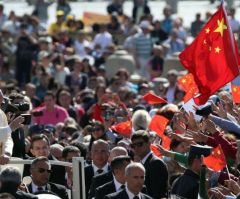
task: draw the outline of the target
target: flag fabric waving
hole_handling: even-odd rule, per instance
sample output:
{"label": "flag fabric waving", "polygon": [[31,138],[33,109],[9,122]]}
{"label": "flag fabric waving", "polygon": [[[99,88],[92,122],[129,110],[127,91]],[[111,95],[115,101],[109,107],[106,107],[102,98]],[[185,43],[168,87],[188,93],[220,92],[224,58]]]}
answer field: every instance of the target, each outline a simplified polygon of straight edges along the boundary
{"label": "flag fabric waving", "polygon": [[129,119],[128,121],[122,122],[118,124],[111,126],[111,129],[120,134],[127,137],[130,137],[132,132],[132,123]]}
{"label": "flag fabric waving", "polygon": [[149,92],[150,93],[145,94],[143,97],[143,98],[147,103],[152,105],[155,104],[167,104],[168,102],[162,98],[154,94]]}
{"label": "flag fabric waving", "polygon": [[225,156],[222,149],[220,145],[213,149],[213,150],[210,156],[203,158],[203,161],[205,165],[215,171],[219,171],[223,169],[225,166],[226,168],[226,161]]}
{"label": "flag fabric waving", "polygon": [[169,121],[168,119],[160,115],[155,115],[152,119],[149,125],[149,129],[155,132],[156,132],[161,138],[163,134],[164,136],[164,131]]}
{"label": "flag fabric waving", "polygon": [[236,85],[233,85],[232,83],[231,87],[233,100],[234,103],[239,104],[240,102],[240,86]]}
{"label": "flag fabric waving", "polygon": [[184,103],[185,103],[195,96],[199,91],[197,86],[194,80],[194,78],[192,74],[190,73],[178,79],[178,83],[186,93],[183,99]]}
{"label": "flag fabric waving", "polygon": [[225,9],[224,8],[222,3],[218,10],[211,18],[208,22],[203,28],[197,37],[192,44],[187,47],[179,56],[180,60],[183,65],[189,72],[193,74],[194,78],[199,90],[199,94],[194,100],[197,105],[201,105],[205,103],[211,95],[215,93],[219,89],[227,83],[234,79],[239,73],[238,67],[239,65],[239,59],[237,45],[230,27],[228,21]]}

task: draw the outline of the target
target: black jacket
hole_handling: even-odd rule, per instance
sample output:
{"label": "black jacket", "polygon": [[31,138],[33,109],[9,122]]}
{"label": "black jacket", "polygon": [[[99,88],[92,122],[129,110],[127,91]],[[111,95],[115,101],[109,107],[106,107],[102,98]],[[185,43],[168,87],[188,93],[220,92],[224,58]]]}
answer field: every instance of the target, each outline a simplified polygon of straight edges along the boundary
{"label": "black jacket", "polygon": [[[126,191],[124,190],[111,194],[105,196],[104,199],[129,199],[129,198]],[[152,199],[152,198],[142,193],[140,193],[141,197],[141,199]]]}
{"label": "black jacket", "polygon": [[[65,169],[65,167],[63,166],[56,165],[52,165],[51,170],[52,172],[50,176],[50,180],[48,181],[55,183],[63,185],[66,185],[65,172],[66,174]],[[30,176],[30,165],[24,165],[23,177],[26,176]],[[50,155],[48,157],[49,160],[54,160],[58,161],[57,160],[54,156]],[[30,157],[29,160],[33,160],[34,158],[35,157]]]}
{"label": "black jacket", "polygon": [[168,172],[167,167],[163,161],[153,154],[151,154],[147,159],[144,165],[144,166],[146,170],[146,174],[145,183],[149,196],[154,197],[152,198],[157,199],[162,198],[167,196],[168,184]]}
{"label": "black jacket", "polygon": [[95,195],[96,189],[100,186],[105,184],[113,180],[113,176],[112,171],[109,171],[109,172],[95,176],[92,178],[92,182],[90,188],[90,190],[88,196],[89,199],[93,198]]}
{"label": "black jacket", "polygon": [[178,179],[177,178],[173,184],[171,193],[188,199],[196,199],[198,198],[199,186],[199,175],[195,173],[192,170],[188,169],[187,169],[182,176],[181,175]]}
{"label": "black jacket", "polygon": [[18,188],[14,188],[9,186],[8,187],[2,188],[0,189],[0,193],[7,193],[12,194],[15,198],[16,199],[37,199],[38,197],[32,194],[23,192],[24,191],[18,190],[16,189]]}
{"label": "black jacket", "polygon": [[[111,181],[97,188],[95,194],[95,199],[103,199],[104,197],[104,196],[108,195],[117,191],[115,186],[114,181]],[[146,185],[144,185],[141,192],[145,194],[147,194],[147,190],[145,186]]]}
{"label": "black jacket", "polygon": [[116,192],[116,190],[115,186],[114,181],[110,181],[112,182],[109,182],[101,186],[96,189],[95,198],[96,199],[103,199],[104,197],[105,196],[112,193]]}
{"label": "black jacket", "polygon": [[[85,172],[85,184],[86,194],[86,198],[88,198],[88,195],[92,181],[92,180],[94,176],[94,170],[92,165],[89,165],[84,168]],[[110,166],[109,169],[110,171]],[[103,185],[102,183],[101,185]]]}
{"label": "black jacket", "polygon": [[[52,183],[47,183],[46,187],[47,191],[49,191],[55,194],[61,198],[62,199],[69,199],[66,187],[63,186],[58,184]],[[28,187],[30,193],[32,193],[32,184],[29,184]]]}

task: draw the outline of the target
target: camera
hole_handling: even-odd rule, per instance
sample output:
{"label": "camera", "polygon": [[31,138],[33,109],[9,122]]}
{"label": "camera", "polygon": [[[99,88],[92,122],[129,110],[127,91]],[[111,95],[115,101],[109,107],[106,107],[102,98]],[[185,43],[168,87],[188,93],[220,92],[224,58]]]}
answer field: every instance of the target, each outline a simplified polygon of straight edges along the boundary
{"label": "camera", "polygon": [[24,120],[23,124],[28,125],[31,123],[31,115],[29,114],[21,114],[21,113],[29,110],[30,108],[30,104],[26,102],[18,103],[14,104],[10,103],[10,99],[9,99],[5,97],[4,96],[4,101],[2,105],[1,106],[2,110],[6,113],[10,113],[9,112],[14,114],[14,118],[18,117],[20,114],[23,118],[24,116]]}

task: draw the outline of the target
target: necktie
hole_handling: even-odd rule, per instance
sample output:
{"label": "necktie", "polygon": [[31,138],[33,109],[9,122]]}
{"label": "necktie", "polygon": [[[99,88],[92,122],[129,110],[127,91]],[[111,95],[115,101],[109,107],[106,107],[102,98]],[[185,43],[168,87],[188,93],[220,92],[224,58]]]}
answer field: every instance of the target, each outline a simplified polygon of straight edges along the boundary
{"label": "necktie", "polygon": [[132,198],[134,199],[139,199],[139,197],[137,195]]}
{"label": "necktie", "polygon": [[99,174],[103,173],[103,169],[98,169],[97,172]]}
{"label": "necktie", "polygon": [[121,190],[125,189],[125,185],[123,183],[120,187]]}
{"label": "necktie", "polygon": [[44,191],[43,190],[43,188],[41,187],[39,187],[37,188],[38,192]]}

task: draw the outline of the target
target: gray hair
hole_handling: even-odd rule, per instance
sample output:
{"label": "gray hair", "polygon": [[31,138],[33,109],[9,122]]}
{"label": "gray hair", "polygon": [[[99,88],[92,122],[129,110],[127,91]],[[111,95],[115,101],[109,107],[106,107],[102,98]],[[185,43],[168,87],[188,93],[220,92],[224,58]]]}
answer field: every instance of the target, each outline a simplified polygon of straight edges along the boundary
{"label": "gray hair", "polygon": [[139,169],[143,171],[145,175],[145,168],[144,167],[141,163],[135,162],[131,163],[125,168],[125,176],[126,176],[130,175],[131,171],[135,169]]}
{"label": "gray hair", "polygon": [[140,130],[147,130],[151,120],[151,118],[149,114],[146,110],[138,110],[133,114],[132,119],[132,121],[133,127],[135,131]]}
{"label": "gray hair", "polygon": [[100,139],[95,141],[94,141],[92,145],[92,150],[93,150],[95,146],[99,144],[107,146],[106,147],[108,152],[109,150],[110,152],[110,147],[107,141]]}
{"label": "gray hair", "polygon": [[48,158],[43,156],[38,156],[40,157],[37,157],[32,161],[31,168],[34,168],[37,163],[43,161],[44,162],[48,162],[46,163],[50,164],[50,162]]}
{"label": "gray hair", "polygon": [[0,176],[0,180],[2,184],[6,184],[10,183],[16,185],[14,186],[18,186],[22,183],[21,182],[22,177],[20,172],[18,168],[10,166],[5,168],[1,171]]}

